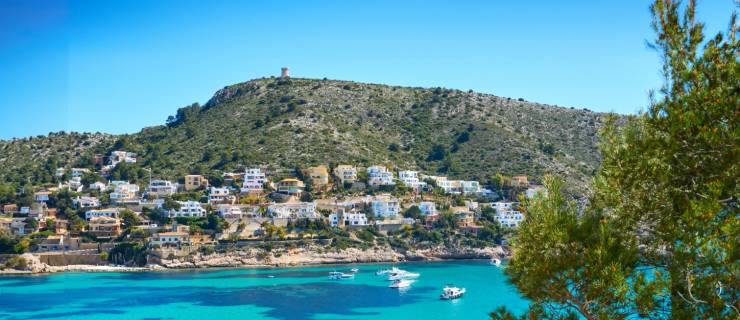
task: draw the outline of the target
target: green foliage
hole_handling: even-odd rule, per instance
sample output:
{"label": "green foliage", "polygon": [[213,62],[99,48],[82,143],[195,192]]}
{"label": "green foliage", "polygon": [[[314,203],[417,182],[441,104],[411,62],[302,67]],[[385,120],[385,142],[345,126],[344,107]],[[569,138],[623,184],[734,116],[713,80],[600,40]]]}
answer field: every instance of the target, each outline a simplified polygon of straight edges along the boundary
{"label": "green foliage", "polygon": [[[631,118],[621,127],[616,120],[609,120],[602,130],[600,148],[604,157],[601,169],[594,180],[589,204],[580,216],[571,202],[565,200],[559,192],[559,182],[548,181],[548,197],[526,202],[526,219],[513,240],[514,256],[506,272],[520,291],[533,302],[529,312],[520,318],[607,319],[639,318],[710,319],[737,319],[740,315],[739,261],[740,225],[737,197],[740,160],[740,132],[738,128],[739,75],[737,25],[733,17],[728,35],[720,34],[705,42],[703,38],[703,25],[695,21],[695,2],[682,6],[676,1],[656,0],[652,7],[657,40],[653,45],[663,57],[665,82],[659,99],[653,102],[647,112]],[[512,315],[503,309],[492,313],[493,319],[513,319]]]}
{"label": "green foliage", "polygon": [[130,210],[126,209],[127,210],[122,210],[119,214],[121,220],[124,226],[124,230],[130,230],[134,227],[138,225],[142,222],[141,218],[137,214]]}
{"label": "green foliage", "polygon": [[118,244],[113,248],[112,248],[107,257],[109,262],[120,265],[137,266],[144,266],[146,263],[147,252],[145,244],[141,242],[123,242]]}
{"label": "green foliage", "polygon": [[[277,79],[260,79],[229,86],[219,91],[205,106],[191,105],[180,109],[164,126],[150,127],[132,135],[53,134],[46,137],[0,142],[0,152],[9,156],[0,165],[0,181],[18,186],[23,183],[59,182],[54,174],[57,167],[70,167],[81,158],[89,169],[95,153],[107,154],[112,150],[136,151],[138,160],[136,164],[121,164],[111,172],[113,178],[145,183],[149,175],[143,168],[151,168],[154,176],[174,180],[192,172],[220,178],[222,171],[237,171],[245,165],[264,165],[277,169],[300,167],[309,164],[347,163],[365,166],[380,163],[390,163],[406,167],[416,167],[426,172],[443,172],[462,179],[482,179],[500,171],[509,175],[523,174],[538,177],[551,170],[561,171],[572,181],[582,183],[594,172],[599,160],[593,138],[601,121],[601,114],[550,107],[446,89],[440,94],[434,94],[435,89],[405,88],[327,80],[291,79],[288,85]],[[537,147],[543,140],[568,157],[552,157]],[[83,178],[87,182],[99,179],[91,175]],[[319,82],[324,90],[313,90]],[[351,91],[342,91],[343,86],[351,87]]]}
{"label": "green foliage", "polygon": [[0,254],[21,254],[27,251],[29,246],[29,242],[27,238],[13,236],[1,231],[0,232]]}
{"label": "green foliage", "polygon": [[28,263],[25,258],[24,258],[20,256],[14,256],[16,257],[12,257],[6,261],[0,269],[9,269],[24,270],[28,267]]}
{"label": "green foliage", "polygon": [[409,207],[406,211],[403,212],[403,216],[407,218],[420,219],[422,219],[422,213],[418,206],[413,206]]}

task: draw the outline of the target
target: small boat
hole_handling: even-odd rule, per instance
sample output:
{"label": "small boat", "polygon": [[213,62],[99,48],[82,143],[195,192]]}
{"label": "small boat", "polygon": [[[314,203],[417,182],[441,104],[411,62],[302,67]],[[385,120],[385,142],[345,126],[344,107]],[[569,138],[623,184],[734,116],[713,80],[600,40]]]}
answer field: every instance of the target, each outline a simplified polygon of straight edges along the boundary
{"label": "small boat", "polygon": [[414,280],[402,279],[404,280],[397,280],[393,282],[393,283],[389,285],[389,288],[405,288],[410,287]]}
{"label": "small boat", "polygon": [[501,264],[501,260],[497,258],[491,258],[490,263],[492,265],[496,266],[500,266]]}
{"label": "small boat", "polygon": [[388,280],[391,281],[401,280],[406,279],[415,279],[419,277],[420,275],[419,273],[415,273],[405,271],[401,272],[393,273],[388,276]]}
{"label": "small boat", "polygon": [[384,269],[376,271],[375,275],[384,275],[390,273],[394,273],[402,271],[404,271],[395,267],[390,268],[392,269]]}
{"label": "small boat", "polygon": [[465,288],[461,288],[449,286],[445,286],[441,295],[440,294],[440,299],[444,300],[448,300],[457,299],[461,297],[465,294],[466,290]]}
{"label": "small boat", "polygon": [[329,279],[336,280],[345,279],[349,279],[354,278],[354,274],[345,273],[339,272],[333,271],[335,272],[330,272],[329,277]]}
{"label": "small boat", "polygon": [[353,268],[349,270],[353,273],[355,273],[359,272],[359,269],[358,268]]}
{"label": "small boat", "polygon": [[273,275],[268,275],[267,278],[275,278],[275,276]]}

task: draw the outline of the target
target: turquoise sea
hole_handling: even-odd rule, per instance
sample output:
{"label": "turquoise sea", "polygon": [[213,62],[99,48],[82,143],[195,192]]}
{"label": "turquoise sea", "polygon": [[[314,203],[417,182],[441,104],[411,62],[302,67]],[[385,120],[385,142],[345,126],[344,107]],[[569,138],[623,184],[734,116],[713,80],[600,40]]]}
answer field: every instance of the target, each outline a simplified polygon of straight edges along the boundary
{"label": "turquoise sea", "polygon": [[[376,270],[391,267],[386,264],[372,264],[270,269],[233,269],[130,273],[69,273],[33,276],[0,277],[0,319],[225,319],[426,319],[487,319],[487,313],[502,305],[521,313],[529,304],[507,282],[500,268],[492,266],[486,261],[448,261],[437,262],[403,263],[396,266],[409,271],[421,273],[421,277],[407,290],[390,289],[384,277],[374,275]],[[442,287],[449,283],[468,289],[463,298],[451,302],[438,299]],[[354,280],[329,280],[327,276],[330,271],[348,271],[351,267],[360,269]]]}

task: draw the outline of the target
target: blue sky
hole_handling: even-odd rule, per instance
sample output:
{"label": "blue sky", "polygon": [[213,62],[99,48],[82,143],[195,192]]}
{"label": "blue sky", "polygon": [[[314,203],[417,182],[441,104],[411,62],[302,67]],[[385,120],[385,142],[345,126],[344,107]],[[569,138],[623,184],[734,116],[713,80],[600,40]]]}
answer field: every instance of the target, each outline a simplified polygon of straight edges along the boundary
{"label": "blue sky", "polygon": [[[466,89],[537,102],[631,114],[646,106],[648,90],[660,86],[659,59],[644,43],[653,38],[647,0],[623,1],[507,1],[491,0],[469,1],[409,1],[385,0],[361,1],[182,1],[70,1],[0,0],[0,140],[63,130],[117,133],[133,133],[144,127],[162,124],[177,108],[193,102],[205,103],[215,91],[226,85],[279,73],[280,66],[288,66],[295,77],[342,79],[385,84]],[[725,30],[734,5],[732,0],[699,0],[698,14],[711,33]]]}

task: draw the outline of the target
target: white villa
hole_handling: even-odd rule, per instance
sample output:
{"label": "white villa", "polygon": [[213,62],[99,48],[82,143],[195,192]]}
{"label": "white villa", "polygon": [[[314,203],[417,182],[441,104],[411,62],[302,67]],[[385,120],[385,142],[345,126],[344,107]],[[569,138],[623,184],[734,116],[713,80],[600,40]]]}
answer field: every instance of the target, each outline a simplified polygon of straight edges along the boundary
{"label": "white villa", "polygon": [[523,220],[523,214],[518,211],[506,211],[508,212],[497,213],[495,216],[496,220],[503,226],[513,228],[518,227],[519,223]]}
{"label": "white villa", "polygon": [[228,188],[224,187],[220,188],[212,187],[209,190],[209,204],[226,203],[230,203],[234,198],[231,196]]}
{"label": "white villa", "polygon": [[159,233],[152,237],[150,243],[151,245],[166,246],[171,246],[190,245],[190,235],[186,232],[162,232],[164,233]]}
{"label": "white villa", "polygon": [[482,190],[478,181],[470,181],[460,180],[459,182],[462,194],[473,194],[478,193]]}
{"label": "white villa", "polygon": [[86,168],[72,168],[71,173],[71,177],[73,178],[77,177],[81,177],[85,174],[89,172],[90,172],[90,170]]}
{"label": "white villa", "polygon": [[105,191],[107,188],[106,184],[105,184],[101,182],[95,182],[93,183],[92,183],[87,187],[91,190]]}
{"label": "white villa", "polygon": [[83,186],[81,179],[82,178],[78,176],[70,179],[67,183],[67,187],[70,191],[81,192],[82,192]]}
{"label": "white villa", "polygon": [[163,180],[152,180],[147,188],[147,194],[153,194],[159,197],[164,197],[172,194],[177,192],[177,184],[169,181]]}
{"label": "white villa", "polygon": [[241,193],[258,193],[263,191],[263,187],[267,179],[265,173],[259,168],[246,168],[244,175],[244,181],[241,189]]}
{"label": "white villa", "polygon": [[354,212],[347,212],[339,209],[339,212],[330,214],[329,219],[331,226],[338,227],[363,227],[369,225],[367,217],[364,213]]}
{"label": "white villa", "polygon": [[112,151],[109,157],[109,164],[111,167],[115,167],[117,165],[122,162],[129,163],[136,163],[136,154],[134,153],[123,151]]}
{"label": "white villa", "polygon": [[188,200],[190,201],[177,201],[180,205],[180,209],[178,210],[171,209],[168,213],[169,217],[204,217],[206,214],[206,210],[202,207],[200,203],[196,201]]}
{"label": "white villa", "polygon": [[316,219],[321,216],[316,212],[316,202],[287,202],[285,203],[274,203],[268,206],[267,213],[272,216],[279,219],[299,219],[301,218]]}
{"label": "white villa", "polygon": [[76,208],[83,208],[81,209],[99,207],[100,205],[100,201],[98,198],[94,197],[83,196],[79,196],[71,201]]}
{"label": "white villa", "polygon": [[240,219],[244,217],[256,217],[259,213],[259,207],[257,206],[240,205],[226,204],[219,204],[216,208],[215,213],[219,215],[226,219]]}
{"label": "white villa", "polygon": [[107,217],[118,218],[119,212],[123,210],[120,208],[107,208],[105,209],[89,210],[85,212],[85,217],[88,221],[92,218],[99,217]]}
{"label": "white villa", "polygon": [[368,184],[371,186],[394,185],[394,179],[393,172],[390,171],[384,166],[375,165],[377,166],[372,166],[367,168],[368,180]]}
{"label": "white villa", "polygon": [[420,190],[427,184],[419,180],[418,173],[417,171],[404,170],[398,172],[398,179],[406,186],[410,188],[415,191]]}
{"label": "white villa", "polygon": [[140,189],[138,185],[134,184],[130,184],[127,182],[115,181],[110,183],[115,186],[114,191],[110,194],[110,198],[111,202],[116,203],[125,203],[137,201],[137,196]]}
{"label": "white villa", "polygon": [[422,177],[425,179],[429,179],[433,180],[438,187],[448,194],[469,194],[480,193],[482,189],[478,181],[450,180],[446,177],[442,176],[427,176],[423,175]]}
{"label": "white villa", "polygon": [[430,201],[424,201],[419,203],[418,207],[423,215],[426,216],[433,216],[437,214],[438,212],[435,203]]}
{"label": "white villa", "polygon": [[491,207],[496,211],[495,219],[503,226],[508,227],[517,227],[524,217],[522,213],[513,209],[516,203],[510,202],[494,202],[496,203],[491,203]]}
{"label": "white villa", "polygon": [[398,199],[393,197],[389,195],[381,195],[379,196],[370,197],[368,202],[371,208],[373,214],[377,217],[393,217],[398,215],[400,211],[400,203]]}

